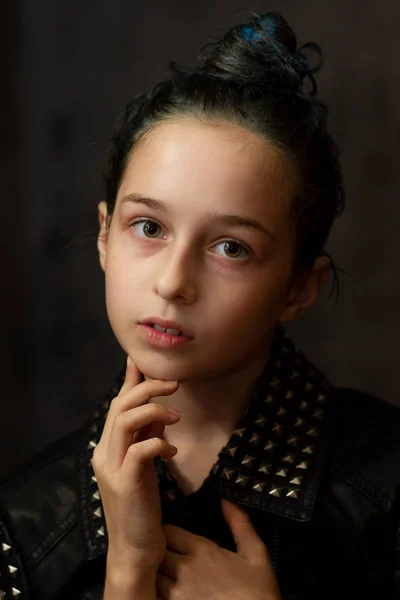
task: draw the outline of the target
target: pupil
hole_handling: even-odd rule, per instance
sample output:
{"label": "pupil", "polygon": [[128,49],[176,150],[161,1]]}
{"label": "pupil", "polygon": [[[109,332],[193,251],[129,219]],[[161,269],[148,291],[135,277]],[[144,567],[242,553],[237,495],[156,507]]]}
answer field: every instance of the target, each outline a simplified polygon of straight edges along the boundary
{"label": "pupil", "polygon": [[[240,249],[237,243],[233,242],[227,242],[225,245],[225,251],[226,251],[230,254],[236,254],[240,253]],[[237,248],[237,250],[236,252],[231,250],[232,247]]]}
{"label": "pupil", "polygon": [[151,231],[152,227],[153,228],[157,229],[158,225],[155,223],[148,221],[147,221],[144,226],[145,233],[146,235],[149,234],[150,236],[155,235],[156,235],[157,231]]}

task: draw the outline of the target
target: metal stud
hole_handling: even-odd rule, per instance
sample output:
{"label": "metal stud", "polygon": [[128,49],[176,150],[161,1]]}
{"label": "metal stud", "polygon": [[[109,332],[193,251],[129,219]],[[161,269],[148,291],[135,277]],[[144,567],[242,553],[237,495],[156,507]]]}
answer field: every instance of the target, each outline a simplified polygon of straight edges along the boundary
{"label": "metal stud", "polygon": [[90,433],[96,433],[98,430],[98,426],[97,424],[93,424],[90,428]]}
{"label": "metal stud", "polygon": [[269,394],[264,401],[266,404],[270,404],[276,401],[276,398],[273,396]]}
{"label": "metal stud", "polygon": [[300,409],[305,410],[303,409],[308,409],[310,405],[310,403],[304,400],[303,400],[300,405]]}
{"label": "metal stud", "polygon": [[282,407],[279,407],[279,409],[277,413],[277,416],[281,417],[286,416],[287,412],[287,410]]}
{"label": "metal stud", "polygon": [[296,436],[292,436],[288,439],[287,444],[289,445],[297,447],[299,444],[300,438]]}
{"label": "metal stud", "polygon": [[300,493],[299,489],[292,489],[294,490],[290,490],[286,495],[286,497],[291,498],[298,498]]}
{"label": "metal stud", "polygon": [[302,449],[302,452],[309,454],[312,454],[314,451],[316,446],[308,445],[306,447]]}
{"label": "metal stud", "polygon": [[17,597],[21,596],[22,592],[16,588],[12,587],[11,593],[14,598],[19,598]]}
{"label": "metal stud", "polygon": [[258,482],[252,486],[252,489],[256,491],[262,492],[263,491],[266,484],[265,482]]}
{"label": "metal stud", "polygon": [[238,435],[240,437],[242,437],[246,430],[246,428],[242,428],[238,429],[234,431],[233,430],[233,434]]}
{"label": "metal stud", "polygon": [[295,427],[302,427],[306,424],[306,420],[300,417],[297,417],[295,424]]}
{"label": "metal stud", "polygon": [[96,532],[96,538],[103,537],[105,536],[105,531],[104,526],[101,526]]}
{"label": "metal stud", "polygon": [[100,505],[93,513],[93,519],[102,518],[103,514],[102,513],[102,509]]}
{"label": "metal stud", "polygon": [[296,467],[300,469],[307,469],[308,467],[308,463],[309,465],[308,461],[303,461],[296,466]]}
{"label": "metal stud", "polygon": [[8,565],[9,574],[12,578],[16,578],[17,572],[18,572],[18,568],[13,566],[14,565]]}
{"label": "metal stud", "polygon": [[306,431],[307,435],[314,437],[317,437],[318,435],[318,428],[314,427],[311,428]]}
{"label": "metal stud", "polygon": [[252,462],[253,464],[255,460],[255,457],[249,455],[245,455],[241,462],[241,464],[248,466],[252,466]]}
{"label": "metal stud", "polygon": [[230,456],[234,457],[238,449],[237,445],[236,447],[233,447],[227,448],[227,452]]}
{"label": "metal stud", "polygon": [[276,447],[276,443],[273,442],[269,440],[265,446],[264,449],[268,451],[274,451]]}
{"label": "metal stud", "polygon": [[310,382],[307,382],[306,387],[305,385],[305,390],[306,392],[314,390],[315,386],[315,385]]}
{"label": "metal stud", "polygon": [[286,400],[291,399],[295,397],[295,393],[292,390],[288,390],[285,397]]}
{"label": "metal stud", "polygon": [[290,482],[291,484],[296,485],[301,485],[303,478],[302,476],[295,476]]}
{"label": "metal stud", "polygon": [[241,474],[241,475],[238,476],[236,480],[236,483],[244,487],[245,487],[249,479],[249,476],[246,476]]}
{"label": "metal stud", "polygon": [[5,543],[2,543],[2,553],[6,556],[8,556],[10,554],[12,547],[9,545]]}
{"label": "metal stud", "polygon": [[268,420],[264,415],[259,415],[255,423],[260,426],[263,427],[267,424]]}
{"label": "metal stud", "polygon": [[164,495],[167,499],[167,500],[171,501],[176,499],[176,495],[174,490],[170,490]]}
{"label": "metal stud", "polygon": [[284,488],[275,487],[270,490],[269,495],[274,495],[272,496],[280,497],[282,492]]}
{"label": "metal stud", "polygon": [[322,404],[326,402],[327,398],[327,396],[323,394],[319,394],[317,398],[317,402]]}
{"label": "metal stud", "polygon": [[290,469],[287,468],[279,470],[276,474],[277,475],[281,477],[287,477],[287,475],[289,471],[289,470]]}
{"label": "metal stud", "polygon": [[293,371],[291,375],[290,374],[290,379],[293,380],[294,380],[298,381],[300,377],[300,373],[297,371]]}
{"label": "metal stud", "polygon": [[234,470],[233,469],[229,469],[225,467],[224,468],[221,475],[225,477],[227,480],[231,479],[232,475],[234,472]]}
{"label": "metal stud", "polygon": [[313,414],[312,417],[318,419],[318,420],[322,420],[323,416],[323,410],[319,409],[316,409]]}
{"label": "metal stud", "polygon": [[283,426],[277,423],[275,423],[274,428],[273,426],[272,431],[278,434],[280,434],[282,432],[283,428]]}
{"label": "metal stud", "polygon": [[92,502],[99,501],[100,501],[100,494],[99,490],[96,490],[92,495]]}
{"label": "metal stud", "polygon": [[281,385],[281,381],[279,379],[275,378],[273,378],[269,385],[270,388],[275,389],[279,389],[280,385]]}
{"label": "metal stud", "polygon": [[293,454],[289,454],[283,458],[284,463],[285,462],[294,463],[295,457],[295,455]]}
{"label": "metal stud", "polygon": [[97,485],[97,479],[95,475],[92,475],[91,478],[91,483],[96,483]]}
{"label": "metal stud", "polygon": [[254,432],[251,437],[249,441],[249,443],[259,444],[261,440],[261,436],[258,434]]}
{"label": "metal stud", "polygon": [[271,472],[271,468],[272,468],[271,464],[264,462],[260,465],[260,466],[258,470],[260,472],[267,473],[265,474],[270,474]]}
{"label": "metal stud", "polygon": [[218,463],[216,463],[212,469],[213,476],[214,474],[215,476],[218,470]]}
{"label": "metal stud", "polygon": [[97,442],[94,440],[90,440],[88,445],[87,448],[89,450],[93,449],[97,446]]}

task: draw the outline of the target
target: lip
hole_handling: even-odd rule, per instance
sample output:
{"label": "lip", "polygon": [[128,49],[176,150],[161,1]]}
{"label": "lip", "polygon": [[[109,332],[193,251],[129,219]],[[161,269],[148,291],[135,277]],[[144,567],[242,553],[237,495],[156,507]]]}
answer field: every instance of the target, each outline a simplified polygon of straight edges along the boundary
{"label": "lip", "polygon": [[143,319],[140,323],[144,325],[147,324],[157,324],[166,329],[173,329],[181,331],[181,335],[192,340],[193,336],[177,322],[173,321],[165,320],[155,316],[154,317],[150,317]]}

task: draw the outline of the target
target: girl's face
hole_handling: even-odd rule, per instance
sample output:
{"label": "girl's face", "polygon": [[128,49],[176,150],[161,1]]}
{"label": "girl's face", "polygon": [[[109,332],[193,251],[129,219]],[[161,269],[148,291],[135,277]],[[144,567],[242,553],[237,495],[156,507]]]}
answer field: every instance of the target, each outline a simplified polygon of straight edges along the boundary
{"label": "girl's face", "polygon": [[[227,124],[209,124],[189,118],[164,123],[151,130],[132,153],[117,196],[115,209],[109,230],[105,228],[106,204],[99,203],[100,234],[98,244],[101,265],[105,273],[107,311],[111,326],[122,348],[132,357],[140,371],[150,378],[183,381],[213,378],[235,373],[268,355],[272,334],[277,323],[294,319],[314,301],[318,286],[315,281],[296,289],[292,281],[292,265],[294,253],[294,236],[289,218],[288,203],[293,192],[293,176],[283,157],[255,134]],[[149,345],[142,333],[139,323],[153,316],[177,322],[193,336],[190,342],[172,349],[162,349]]]}

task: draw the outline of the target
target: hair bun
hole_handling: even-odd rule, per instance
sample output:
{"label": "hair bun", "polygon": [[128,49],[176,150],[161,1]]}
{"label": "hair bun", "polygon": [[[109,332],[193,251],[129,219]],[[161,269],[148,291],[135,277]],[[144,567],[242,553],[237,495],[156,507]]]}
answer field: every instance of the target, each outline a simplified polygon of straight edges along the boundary
{"label": "hair bun", "polygon": [[[205,47],[214,46],[209,56],[204,57],[205,61],[201,73],[222,79],[228,79],[244,83],[252,83],[263,88],[286,93],[300,93],[314,95],[318,92],[313,74],[321,68],[323,62],[321,49],[317,44],[307,43],[298,48],[296,36],[293,30],[279,13],[265,13],[260,15],[254,14],[247,23],[233,27],[222,39]],[[304,52],[307,48],[318,55],[319,59],[316,65],[312,66]],[[307,77],[313,86],[310,91],[306,92],[301,88]]]}

